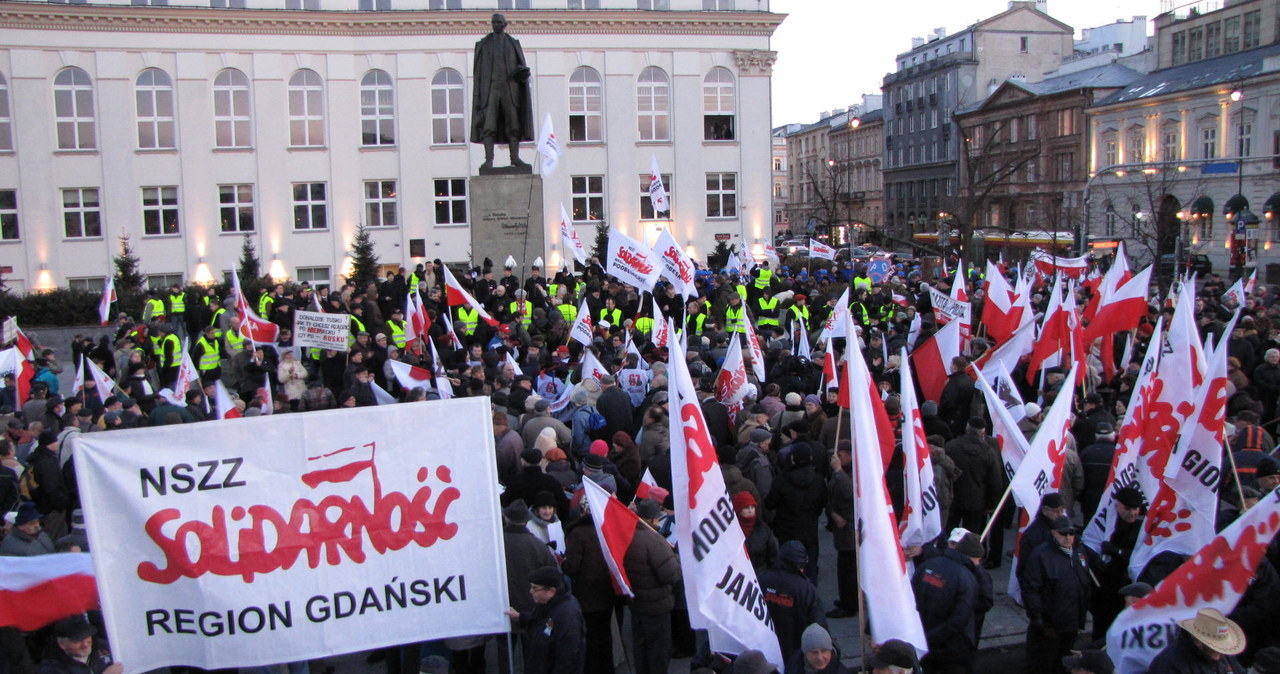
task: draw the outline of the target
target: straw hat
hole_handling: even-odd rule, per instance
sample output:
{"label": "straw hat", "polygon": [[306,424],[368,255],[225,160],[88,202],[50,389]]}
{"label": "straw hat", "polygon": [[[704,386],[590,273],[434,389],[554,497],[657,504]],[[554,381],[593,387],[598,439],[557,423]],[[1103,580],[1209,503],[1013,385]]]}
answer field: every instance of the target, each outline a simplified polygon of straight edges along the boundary
{"label": "straw hat", "polygon": [[1226,655],[1237,655],[1245,649],[1246,643],[1245,636],[1241,628],[1216,609],[1205,608],[1199,610],[1195,618],[1182,620],[1177,623],[1193,637],[1214,651]]}

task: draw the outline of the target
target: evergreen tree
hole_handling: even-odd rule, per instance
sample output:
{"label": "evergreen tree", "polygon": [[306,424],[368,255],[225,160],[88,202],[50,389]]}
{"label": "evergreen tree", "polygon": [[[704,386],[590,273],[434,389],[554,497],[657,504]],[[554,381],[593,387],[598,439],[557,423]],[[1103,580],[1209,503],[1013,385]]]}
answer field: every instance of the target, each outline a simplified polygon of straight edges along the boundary
{"label": "evergreen tree", "polygon": [[241,256],[237,268],[237,273],[242,283],[251,283],[257,280],[261,273],[261,262],[257,254],[251,235],[245,233],[241,248]]}
{"label": "evergreen tree", "polygon": [[600,262],[603,265],[607,263],[609,238],[610,228],[606,222],[602,221],[596,225],[594,249],[593,254]]}
{"label": "evergreen tree", "polygon": [[366,226],[362,223],[358,225],[357,231],[352,243],[351,255],[353,259],[351,282],[355,282],[357,289],[377,280],[379,259],[374,249],[374,244]]}
{"label": "evergreen tree", "polygon": [[727,265],[729,257],[732,253],[732,250],[725,241],[718,241],[715,247],[709,256],[708,261],[709,266],[714,269],[720,269]]}
{"label": "evergreen tree", "polygon": [[129,234],[120,236],[120,254],[112,259],[116,270],[115,277],[115,283],[118,292],[130,292],[140,290],[145,280],[139,270],[140,259],[135,253],[131,246]]}

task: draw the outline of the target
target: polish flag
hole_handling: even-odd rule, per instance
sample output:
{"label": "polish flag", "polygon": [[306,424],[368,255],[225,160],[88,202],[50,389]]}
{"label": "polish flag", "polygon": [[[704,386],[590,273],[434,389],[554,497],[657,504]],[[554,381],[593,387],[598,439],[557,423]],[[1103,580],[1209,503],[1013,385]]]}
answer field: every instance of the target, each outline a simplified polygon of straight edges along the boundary
{"label": "polish flag", "polygon": [[943,529],[934,484],[934,473],[921,415],[918,405],[907,352],[904,347],[900,356],[901,409],[903,416],[902,446],[904,457],[904,477],[905,481],[903,517],[898,527],[902,547],[922,545],[938,537]]}
{"label": "polish flag", "polygon": [[740,410],[747,391],[747,376],[739,339],[732,338],[720,371],[717,375],[715,382],[715,398],[729,409],[731,418],[736,411]]}
{"label": "polish flag", "polygon": [[436,346],[433,340],[428,340],[432,356],[433,370],[435,378],[436,389],[441,400],[450,399],[454,397],[454,392],[443,363],[437,351]]}
{"label": "polish flag", "polygon": [[236,310],[241,323],[239,330],[242,336],[248,339],[254,344],[274,344],[277,339],[279,326],[272,322],[261,318],[254,312],[242,290],[236,271],[232,269],[233,294],[235,298]]}
{"label": "polish flag", "polygon": [[758,382],[764,382],[766,377],[765,364],[765,357],[761,346],[759,337],[751,320],[746,320],[746,327],[747,343],[750,350],[752,370]]}
{"label": "polish flag", "polygon": [[115,382],[90,359],[86,358],[84,361],[89,375],[95,382],[97,394],[105,406],[107,398],[111,396],[115,386]]}
{"label": "polish flag", "polygon": [[937,402],[940,398],[951,370],[951,361],[961,354],[961,324],[957,321],[951,321],[940,329],[911,354],[912,366],[916,372],[924,399]]}
{"label": "polish flag", "polygon": [[35,347],[31,341],[20,328],[16,327],[16,318],[15,321],[15,338],[14,345],[26,360],[34,360],[36,356],[35,351]]}
{"label": "polish flag", "polygon": [[98,591],[90,552],[49,554],[27,557],[8,557],[0,567],[0,626],[13,627],[23,631],[34,631],[60,620],[99,607]]}
{"label": "polish flag", "polygon": [[[1066,384],[1055,399],[1030,445],[1013,478],[1011,485],[1012,493],[1020,506],[1032,516],[1038,511],[1040,500],[1045,493],[1059,491],[1067,448],[1065,436],[1070,427],[1073,400],[1075,388]],[[1068,382],[1073,381],[1078,364],[1073,364]]]}
{"label": "polish flag", "polygon": [[625,597],[634,597],[624,565],[625,555],[635,535],[639,520],[638,516],[607,491],[588,478],[581,481],[604,558],[617,591]]}
{"label": "polish flag", "polygon": [[666,499],[670,492],[658,485],[650,469],[647,467],[639,482],[635,493],[634,500],[649,498],[661,503]]}
{"label": "polish flag", "polygon": [[478,312],[479,316],[491,326],[498,326],[498,321],[492,317],[476,299],[461,286],[447,266],[442,266],[448,306],[469,306]]}
{"label": "polish flag", "polygon": [[114,278],[109,275],[104,283],[104,287],[98,308],[100,320],[100,325],[105,326],[111,322],[110,313],[111,304],[118,300],[115,288]]}
{"label": "polish flag", "polygon": [[[438,312],[438,318],[442,323],[445,330],[446,337],[452,349],[456,351],[462,348],[461,342],[454,328],[447,307],[446,310]],[[429,338],[427,341],[431,341]]]}
{"label": "polish flag", "polygon": [[1025,307],[1017,302],[1013,289],[994,264],[988,261],[985,282],[986,299],[982,314],[982,323],[986,328],[987,334],[997,345],[1010,338],[1021,322],[1021,317]]}
{"label": "polish flag", "polygon": [[1101,303],[1129,280],[1133,276],[1129,267],[1123,241],[1118,245],[1115,261],[1099,283],[1091,286],[1086,282],[1087,286],[1093,288],[1094,292],[1082,315],[1086,321],[1092,322]]}
{"label": "polish flag", "polygon": [[422,388],[433,389],[433,377],[431,372],[426,369],[398,361],[389,361],[393,374],[398,382],[406,389]]}
{"label": "polish flag", "polygon": [[24,357],[19,347],[15,346],[0,352],[0,373],[8,373],[12,372],[15,376],[15,398],[19,407],[25,403],[30,395],[31,382],[35,374],[35,369],[30,360]]}
{"label": "polish flag", "polygon": [[242,414],[235,405],[229,393],[221,379],[215,382],[214,406],[216,419],[229,419],[240,418]]}
{"label": "polish flag", "polygon": [[270,372],[264,372],[263,387],[259,389],[262,399],[260,410],[262,416],[267,416],[273,414],[274,410],[274,395],[270,380]]}
{"label": "polish flag", "polygon": [[881,442],[874,406],[880,398],[872,393],[874,384],[863,358],[845,357],[845,365],[850,398],[850,435],[853,451],[854,500],[857,522],[851,523],[861,535],[858,541],[861,561],[858,580],[865,594],[869,613],[876,615],[871,624],[871,636],[876,644],[897,638],[912,644],[919,655],[927,652],[927,643],[916,605],[885,479]]}
{"label": "polish flag", "polygon": [[1245,591],[1252,586],[1260,561],[1266,557],[1268,547],[1276,535],[1280,521],[1280,490],[1273,490],[1200,549],[1159,584],[1152,593],[1121,612],[1107,632],[1107,650],[1119,674],[1138,674],[1147,671],[1151,662],[1168,642],[1162,637],[1179,632],[1177,621],[1194,618],[1199,610],[1207,608],[1215,609],[1225,615],[1234,611]]}
{"label": "polish flag", "polygon": [[1035,325],[1033,321],[1027,321],[1017,328],[1008,339],[995,348],[987,350],[975,361],[974,366],[984,372],[989,377],[993,377],[997,367],[1001,367],[1008,372],[1014,371],[1022,358],[1031,353],[1035,342]]}
{"label": "polish flag", "polygon": [[1109,290],[1105,279],[1100,293],[1101,297],[1097,310],[1084,332],[1085,343],[1090,344],[1097,338],[1105,338],[1117,332],[1122,332],[1135,329],[1148,312],[1148,296],[1152,267],[1148,267],[1113,290]]}
{"label": "polish flag", "polygon": [[591,346],[593,342],[594,323],[587,303],[585,297],[577,311],[577,314],[570,332],[570,337],[587,347]]}
{"label": "polish flag", "polygon": [[964,273],[965,265],[962,260],[958,265],[954,280],[950,292],[950,297],[955,300],[961,302],[968,302],[967,285]]}
{"label": "polish flag", "polygon": [[419,300],[415,302],[419,295],[415,292],[410,292],[406,296],[404,315],[405,319],[404,327],[406,344],[410,344],[419,337],[426,335],[426,324],[427,318],[425,313],[419,313],[422,308]]}
{"label": "polish flag", "polygon": [[[1066,366],[1083,360],[1084,339],[1074,302],[1064,301],[1061,280],[1057,278],[1052,289],[1048,307],[1042,321],[1041,331],[1033,348],[1027,373],[1028,381],[1034,383],[1036,373],[1043,369],[1058,366]],[[1068,289],[1067,296],[1071,298],[1074,294]],[[1082,376],[1084,371],[1077,371]]]}

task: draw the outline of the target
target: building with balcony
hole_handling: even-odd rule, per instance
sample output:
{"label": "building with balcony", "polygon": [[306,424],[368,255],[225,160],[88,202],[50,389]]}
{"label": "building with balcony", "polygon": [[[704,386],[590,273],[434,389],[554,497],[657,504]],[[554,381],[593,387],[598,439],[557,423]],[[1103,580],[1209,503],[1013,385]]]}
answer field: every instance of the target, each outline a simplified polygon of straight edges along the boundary
{"label": "building with balcony", "polygon": [[[768,236],[773,218],[769,107],[748,102],[768,100],[773,59],[769,38],[784,17],[768,11],[768,2],[735,0],[205,0],[114,0],[88,3],[0,2],[0,261],[9,288],[19,291],[65,286],[99,288],[127,234],[152,284],[218,279],[235,265],[244,236],[250,236],[272,274],[323,284],[339,280],[357,224],[368,226],[382,262],[410,266],[423,260],[468,261],[470,244],[469,188],[484,153],[469,141],[473,45],[490,30],[490,14],[503,9],[532,69],[535,125],[549,114],[564,151],[555,174],[543,177],[545,258],[551,268],[560,265],[559,209],[562,204],[587,242],[600,221],[650,243],[667,227],[695,256],[708,253],[719,233],[755,239]],[[653,214],[646,197],[651,156],[658,158],[672,204],[671,214]],[[536,165],[530,143],[522,158]]]}

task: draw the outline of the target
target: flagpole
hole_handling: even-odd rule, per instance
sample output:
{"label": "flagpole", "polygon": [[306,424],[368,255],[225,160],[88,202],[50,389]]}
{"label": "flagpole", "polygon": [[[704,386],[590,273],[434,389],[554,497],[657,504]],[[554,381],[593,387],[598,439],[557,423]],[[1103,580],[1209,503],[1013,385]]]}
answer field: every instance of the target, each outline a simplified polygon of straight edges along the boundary
{"label": "flagpole", "polygon": [[[865,605],[865,599],[860,577],[863,569],[863,564],[861,554],[861,533],[857,523],[858,514],[855,513],[853,522],[847,522],[845,526],[852,526],[855,545],[855,563],[857,572],[854,580],[857,584],[857,610],[859,629],[859,644],[862,663],[866,664],[868,657],[867,639],[868,633]],[[853,462],[855,491],[858,483],[858,463],[855,459]]]}
{"label": "flagpole", "polygon": [[1244,511],[1245,498],[1236,463],[1232,451],[1230,438],[1224,436],[1225,453],[1230,463],[1233,474],[1235,477],[1235,482],[1240,500],[1241,512]]}
{"label": "flagpole", "polygon": [[1011,479],[1002,496],[982,532],[980,538],[980,542],[985,542],[994,525],[1012,490],[1012,481]]}

